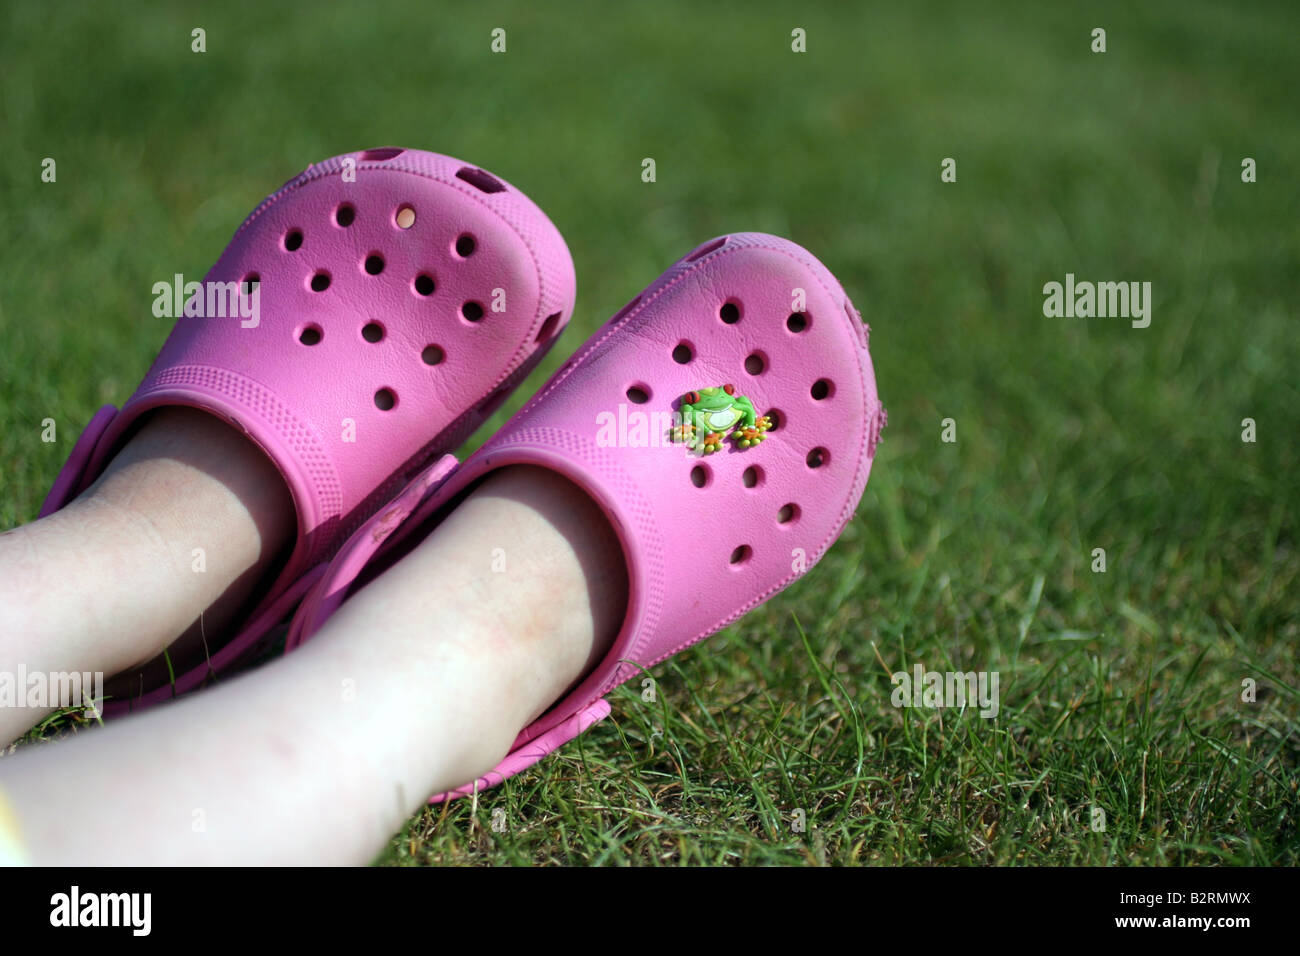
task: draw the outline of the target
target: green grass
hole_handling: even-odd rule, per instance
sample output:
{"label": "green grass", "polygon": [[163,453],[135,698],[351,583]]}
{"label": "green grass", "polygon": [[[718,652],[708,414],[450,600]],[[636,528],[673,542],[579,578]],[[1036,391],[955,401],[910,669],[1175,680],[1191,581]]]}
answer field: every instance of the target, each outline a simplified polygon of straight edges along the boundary
{"label": "green grass", "polygon": [[[596,326],[686,250],[720,232],[755,229],[789,235],[828,263],[870,323],[880,390],[891,416],[861,508],[835,548],[805,579],[722,634],[657,669],[656,702],[627,687],[613,695],[613,717],[538,767],[480,798],[422,812],[381,859],[386,863],[884,863],[1293,864],[1300,862],[1297,816],[1297,472],[1300,267],[1297,9],[1293,3],[1104,3],[1087,13],[1030,3],[981,11],[966,5],[711,6],[687,1],[637,5],[227,4],[121,13],[100,4],[9,4],[0,11],[0,343],[0,524],[30,520],[77,433],[100,403],[125,399],[168,331],[149,311],[153,281],[206,271],[252,203],[313,160],[361,147],[399,143],[451,153],[499,172],[537,199],[569,239],[581,289],[575,322],[541,370],[471,443],[480,444]],[[998,670],[1003,700],[998,718],[891,707],[889,673],[921,663],[931,670]],[[1083,280],[1151,280],[1156,303],[1148,330],[1115,320],[1044,318],[1041,287],[1070,271]],[[489,30],[507,28],[508,53],[489,53]],[[1108,29],[1108,53],[1088,52],[1092,27]],[[40,420],[58,420],[59,443],[40,443]],[[808,53],[789,52],[792,27],[808,30]],[[958,183],[940,183],[940,160],[958,159]],[[58,159],[58,183],[39,182],[43,157]],[[189,52],[192,27],[207,29],[208,53]],[[1258,183],[1239,181],[1243,156],[1258,161]],[[657,183],[640,181],[645,156],[657,160]],[[951,417],[959,441],[940,442],[940,420]],[[1240,700],[1243,679],[1259,681],[1257,702]],[[1096,547],[1107,549],[1106,574],[1089,570]],[[1245,417],[1257,421],[1258,442],[1240,441]],[[1104,833],[1089,829],[1091,807],[1107,814]]]}

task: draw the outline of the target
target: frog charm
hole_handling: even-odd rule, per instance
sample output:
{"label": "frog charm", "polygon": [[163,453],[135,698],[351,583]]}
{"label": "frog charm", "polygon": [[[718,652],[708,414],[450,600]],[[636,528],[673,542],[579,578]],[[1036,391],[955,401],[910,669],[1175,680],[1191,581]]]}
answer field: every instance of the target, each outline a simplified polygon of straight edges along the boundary
{"label": "frog charm", "polygon": [[702,454],[709,454],[722,450],[724,439],[729,438],[740,448],[749,448],[763,441],[772,424],[768,415],[757,416],[751,399],[736,393],[735,385],[727,384],[720,387],[708,387],[686,393],[682,398],[678,413],[680,424],[672,429],[671,440],[688,444],[693,451]]}

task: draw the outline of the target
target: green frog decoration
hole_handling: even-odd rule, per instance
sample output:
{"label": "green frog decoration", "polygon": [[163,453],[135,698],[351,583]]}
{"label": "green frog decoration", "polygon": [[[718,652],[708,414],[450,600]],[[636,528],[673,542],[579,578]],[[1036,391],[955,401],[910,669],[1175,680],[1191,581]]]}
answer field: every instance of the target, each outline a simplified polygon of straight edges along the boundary
{"label": "green frog decoration", "polygon": [[672,429],[671,440],[688,444],[692,450],[702,454],[709,454],[722,450],[724,439],[729,438],[740,448],[751,448],[765,439],[772,423],[768,415],[758,416],[750,399],[737,393],[734,385],[726,384],[719,387],[708,387],[686,393],[682,398],[678,413],[680,424]]}

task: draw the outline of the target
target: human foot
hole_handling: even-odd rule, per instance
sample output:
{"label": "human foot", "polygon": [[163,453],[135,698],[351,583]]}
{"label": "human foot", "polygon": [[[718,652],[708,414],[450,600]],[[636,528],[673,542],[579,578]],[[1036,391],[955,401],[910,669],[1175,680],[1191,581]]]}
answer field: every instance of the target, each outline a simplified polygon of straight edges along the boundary
{"label": "human foot", "polygon": [[[183,314],[139,389],[119,412],[108,405],[88,425],[41,511],[44,516],[64,507],[101,475],[141,416],[160,407],[191,406],[231,423],[261,448],[288,489],[297,521],[291,549],[272,580],[258,583],[259,597],[244,627],[223,633],[207,628],[203,644],[184,662],[155,662],[133,682],[136,703],[157,702],[201,685],[211,674],[250,658],[345,538],[414,474],[457,445],[502,402],[551,346],[571,314],[574,292],[573,265],[560,234],[535,205],[510,185],[480,169],[432,152],[391,148],[348,154],[314,165],[269,197],[249,216],[190,302],[201,315]],[[207,314],[215,294],[218,316]]]}
{"label": "human foot", "polygon": [[305,599],[291,627],[287,648],[303,644],[344,603],[354,584],[401,555],[475,483],[506,466],[529,465],[559,473],[592,498],[618,536],[628,581],[627,614],[603,658],[519,734],[505,760],[452,797],[492,784],[530,765],[610,712],[605,695],[619,684],[728,624],[781,590],[819,560],[851,518],[864,490],[883,420],[863,324],[836,280],[810,253],[788,241],[761,234],[733,234],[706,244],[683,258],[599,330],[503,429],[450,476],[424,475],[352,537]]}

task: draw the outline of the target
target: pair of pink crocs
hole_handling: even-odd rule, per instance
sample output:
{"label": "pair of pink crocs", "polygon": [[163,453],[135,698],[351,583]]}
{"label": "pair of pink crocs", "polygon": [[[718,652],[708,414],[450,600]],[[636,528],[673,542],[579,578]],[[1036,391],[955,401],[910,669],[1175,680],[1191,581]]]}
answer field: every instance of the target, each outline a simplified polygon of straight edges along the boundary
{"label": "pair of pink crocs", "polygon": [[557,339],[573,312],[575,271],[563,238],[538,207],[502,179],[449,157],[416,150],[378,149],[339,157],[311,166],[257,206],[204,281],[240,284],[241,294],[260,296],[257,324],[231,319],[181,318],[137,391],[120,410],[106,405],[85,429],[40,512],[56,511],[92,483],[148,410],[168,404],[200,407],[237,426],[265,452],[285,478],[298,511],[295,549],[240,630],[201,666],[129,702],[110,703],[108,713],[184,694],[261,651],[271,631],[297,604],[285,650],[307,641],[345,599],[364,569],[371,577],[460,492],[492,470],[517,463],[554,469],[587,491],[606,513],[622,544],[630,580],[626,618],[607,655],[568,695],[518,735],[509,755],[487,776],[435,801],[490,786],[532,764],[610,713],[605,695],[627,679],[738,619],[816,563],[851,518],[863,492],[885,414],[877,396],[865,327],[837,281],[811,253],[778,237],[745,232],[714,239],[686,255],[609,320],[487,444],[461,464],[450,454],[516,387]]}

